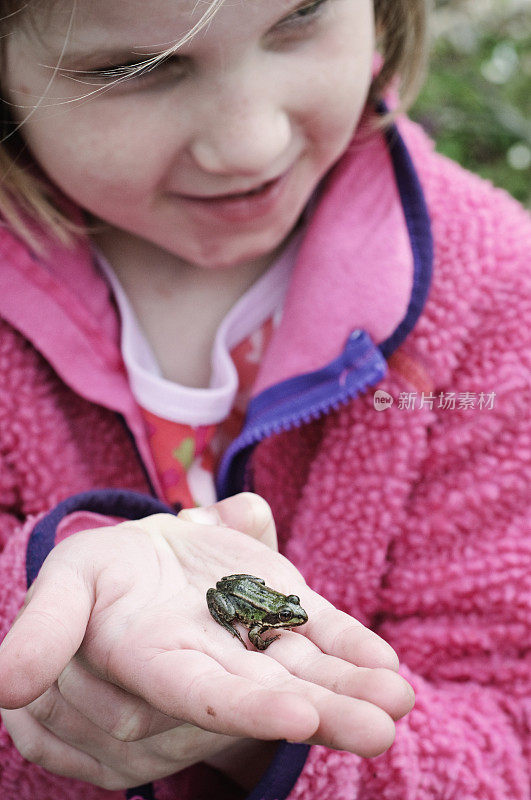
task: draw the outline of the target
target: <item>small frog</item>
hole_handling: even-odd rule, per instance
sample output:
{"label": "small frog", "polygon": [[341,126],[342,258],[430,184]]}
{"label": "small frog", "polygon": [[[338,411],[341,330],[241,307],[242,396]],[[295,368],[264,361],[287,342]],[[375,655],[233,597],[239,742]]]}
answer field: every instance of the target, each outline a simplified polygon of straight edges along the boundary
{"label": "small frog", "polygon": [[239,621],[249,629],[248,638],[259,650],[265,650],[279,635],[264,639],[260,635],[272,628],[289,628],[304,624],[308,619],[307,613],[301,608],[299,598],[295,595],[284,595],[266,586],[264,580],[248,574],[237,574],[224,577],[216,583],[216,589],[208,589],[206,597],[209,610],[216,621],[240,640],[245,647],[245,643],[239,632],[233,627],[232,622]]}

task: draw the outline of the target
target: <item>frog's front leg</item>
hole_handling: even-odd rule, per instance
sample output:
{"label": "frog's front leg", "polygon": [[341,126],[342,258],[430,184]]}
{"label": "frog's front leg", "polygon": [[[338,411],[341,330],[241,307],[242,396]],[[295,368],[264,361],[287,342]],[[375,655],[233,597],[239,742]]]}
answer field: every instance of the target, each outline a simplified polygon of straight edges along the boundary
{"label": "frog's front leg", "polygon": [[248,634],[250,640],[259,650],[263,651],[274,641],[280,637],[280,634],[264,639],[260,635],[271,629],[269,626],[260,625],[256,625],[251,627]]}
{"label": "frog's front leg", "polygon": [[233,604],[229,602],[224,594],[213,589],[207,590],[207,602],[210,613],[214,619],[234,636],[238,638],[246,649],[248,649],[243,639],[237,629],[230,624],[236,617],[236,610]]}

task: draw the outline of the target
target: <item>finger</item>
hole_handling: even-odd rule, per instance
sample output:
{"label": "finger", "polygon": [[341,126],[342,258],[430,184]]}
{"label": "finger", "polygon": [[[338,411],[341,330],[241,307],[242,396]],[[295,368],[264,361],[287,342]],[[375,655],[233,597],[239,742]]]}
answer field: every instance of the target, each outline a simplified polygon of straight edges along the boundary
{"label": "finger", "polygon": [[301,601],[308,614],[308,622],[300,629],[300,633],[311,640],[321,651],[362,667],[381,667],[397,671],[399,667],[398,656],[390,645],[374,632],[364,626],[348,614],[338,610],[311,590]]}
{"label": "finger", "polygon": [[[258,684],[252,675],[249,679],[229,673],[214,659],[202,653],[190,650],[177,650],[159,653],[150,658],[140,674],[130,677],[131,685],[127,687],[144,698],[152,705],[167,715],[188,721],[204,729],[233,736],[241,736],[267,740],[283,739],[302,740],[312,735],[319,723],[318,715],[311,703],[291,692],[270,690]],[[241,653],[240,657],[244,657],[250,653]]]}
{"label": "finger", "polygon": [[155,780],[181,770],[234,743],[234,738],[208,732],[189,724],[184,724],[172,730],[135,742],[121,742],[111,737],[70,706],[61,695],[57,687],[53,686],[23,710],[62,742],[91,757],[111,771],[124,787]]}
{"label": "finger", "polygon": [[0,707],[15,708],[24,706],[40,695],[55,682],[59,674],[81,645],[90,615],[93,603],[91,592],[79,572],[68,564],[56,559],[45,562],[32,588],[31,596],[27,604],[0,646],[0,673],[2,677],[0,688]]}
{"label": "finger", "polygon": [[273,643],[267,650],[266,655],[274,659],[292,675],[330,690],[336,694],[341,694],[370,702],[378,706],[396,720],[408,713],[414,705],[414,692],[408,682],[397,673],[388,669],[358,667],[338,658],[323,653],[306,637],[287,631],[282,634],[282,642]]}
{"label": "finger", "polygon": [[33,719],[62,741],[89,755],[108,764],[108,758],[101,758],[102,752],[108,757],[115,751],[119,751],[126,746],[122,743],[113,741],[109,735],[97,728],[93,723],[70,706],[61,695],[56,683],[41,696],[26,706],[24,710],[28,712]]}
{"label": "finger", "polygon": [[146,747],[143,742],[125,743],[112,738],[66,702],[55,685],[41,696],[27,706],[25,710],[42,726],[62,742],[91,757],[120,777],[123,786],[136,784],[143,781],[146,776],[151,780],[168,774],[178,768],[182,768],[176,749],[178,742],[167,732],[168,744],[173,746],[172,756],[169,761],[162,750],[161,743],[156,747]]}
{"label": "finger", "polygon": [[312,744],[324,745],[335,749],[348,751],[364,757],[373,757],[382,753],[390,747],[395,738],[395,727],[391,716],[378,706],[368,701],[334,693],[325,688],[293,676],[281,665],[272,658],[264,658],[264,654],[250,651],[246,659],[230,657],[232,664],[225,665],[249,680],[254,674],[259,682],[270,688],[297,694],[306,698],[313,706],[318,713],[320,722],[317,731],[305,740]]}
{"label": "finger", "polygon": [[319,689],[311,691],[315,693],[313,700],[320,717],[320,725],[315,734],[307,741],[311,744],[318,744],[334,749],[348,751],[364,758],[372,758],[382,754],[393,744],[396,732],[393,720],[385,711],[371,703],[365,701],[338,695]]}
{"label": "finger", "polygon": [[269,505],[263,498],[256,494],[249,492],[245,492],[226,499],[217,503],[214,507],[225,525],[231,528],[241,531],[265,544],[274,550],[278,549],[276,529],[272,513]]}
{"label": "finger", "polygon": [[8,710],[2,708],[1,715],[5,726],[15,746],[23,758],[56,774],[85,781],[110,790],[118,790],[127,788],[122,777],[94,758],[59,739],[31,716],[27,709]]}
{"label": "finger", "polygon": [[276,550],[278,549],[276,530],[272,512],[267,502],[258,495],[250,492],[244,492],[228,498],[207,508],[187,509],[181,511],[178,517],[185,520],[206,524],[221,524],[242,532]]}
{"label": "finger", "polygon": [[78,659],[74,657],[60,675],[57,682],[59,692],[66,702],[99,728],[114,738],[123,742],[140,740],[178,727],[182,722],[166,715],[155,709],[142,699],[92,674],[79,663]]}

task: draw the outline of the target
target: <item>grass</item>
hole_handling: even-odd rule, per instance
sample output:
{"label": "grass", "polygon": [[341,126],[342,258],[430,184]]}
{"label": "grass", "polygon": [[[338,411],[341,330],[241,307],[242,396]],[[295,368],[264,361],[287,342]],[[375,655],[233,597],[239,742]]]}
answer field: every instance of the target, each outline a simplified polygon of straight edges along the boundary
{"label": "grass", "polygon": [[437,149],[477,173],[506,189],[525,205],[531,206],[531,0],[460,1],[440,3],[433,20],[435,37],[429,74],[424,87],[412,111],[412,117],[420,121],[436,141]]}

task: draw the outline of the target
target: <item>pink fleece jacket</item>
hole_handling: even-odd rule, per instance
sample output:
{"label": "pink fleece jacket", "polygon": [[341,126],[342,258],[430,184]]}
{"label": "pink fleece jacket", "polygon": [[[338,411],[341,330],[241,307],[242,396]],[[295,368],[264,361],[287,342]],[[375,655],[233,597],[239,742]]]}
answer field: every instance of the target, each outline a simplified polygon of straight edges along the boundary
{"label": "pink fleece jacket", "polygon": [[[302,571],[311,587],[374,629],[394,646],[418,697],[414,710],[398,724],[397,740],[388,753],[370,761],[322,747],[285,746],[248,800],[486,800],[529,800],[531,549],[529,537],[529,351],[530,307],[527,268],[531,251],[531,228],[526,214],[512,199],[438,155],[415,125],[400,124],[427,202],[435,251],[429,296],[426,301],[428,246],[419,229],[419,187],[391,159],[381,137],[355,142],[325,182],[294,273],[283,319],[262,366],[251,411],[256,429],[226,466],[228,490],[249,486],[267,499],[274,511],[282,551]],[[44,264],[2,230],[0,248],[0,637],[6,633],[23,599],[27,584],[56,538],[93,521],[91,513],[117,511],[133,497],[139,513],[148,513],[150,492],[157,488],[141,421],[129,388],[119,349],[119,324],[107,284],[95,270],[84,242],[75,253],[57,249]],[[124,796],[50,774],[24,761],[0,729],[0,797],[10,800],[100,800]],[[230,797],[232,791],[215,772],[192,770],[154,785],[156,800]],[[286,390],[315,398],[297,415],[297,400],[291,400],[291,422],[280,414]],[[374,407],[377,389],[385,394],[383,411]],[[371,194],[369,175],[381,189]],[[256,434],[268,412],[272,421]]]}

